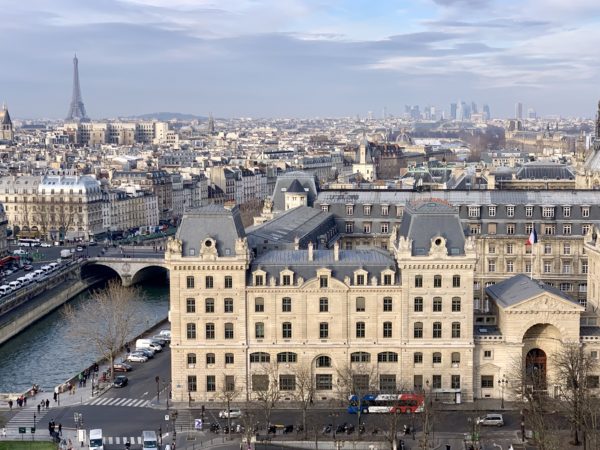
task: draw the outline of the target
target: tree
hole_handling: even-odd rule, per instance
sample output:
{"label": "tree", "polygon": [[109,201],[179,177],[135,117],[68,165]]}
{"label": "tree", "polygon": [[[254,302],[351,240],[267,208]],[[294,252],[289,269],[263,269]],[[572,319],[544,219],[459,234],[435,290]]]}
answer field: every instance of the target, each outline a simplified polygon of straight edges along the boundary
{"label": "tree", "polygon": [[[65,305],[61,312],[64,319],[70,323],[71,335],[82,351],[90,352],[109,362],[111,368],[113,367],[115,358],[124,347],[129,338],[133,335],[135,324],[142,322],[140,314],[133,301],[142,295],[140,289],[123,287],[118,280],[110,280],[105,288],[94,290],[88,300],[82,302],[76,307],[70,304]],[[114,370],[110,370],[111,381],[114,374]]]}
{"label": "tree", "polygon": [[264,363],[258,371],[252,374],[252,391],[254,396],[261,406],[263,412],[266,425],[268,427],[270,423],[271,414],[276,402],[280,399],[280,395],[278,379],[278,369],[276,363]]}
{"label": "tree", "polygon": [[312,404],[315,391],[315,387],[310,364],[303,364],[297,363],[294,368],[293,373],[295,377],[295,390],[293,394],[294,399],[297,401],[302,411],[302,424],[304,436],[306,440],[308,431],[307,422],[307,411]]}
{"label": "tree", "polygon": [[596,369],[596,360],[583,351],[583,346],[576,342],[566,342],[552,357],[556,371],[556,382],[561,388],[560,399],[564,406],[564,411],[569,420],[572,433],[572,445],[580,445],[580,433],[586,422],[591,421],[585,417],[591,412],[592,400],[589,384],[589,378]]}
{"label": "tree", "polygon": [[538,369],[535,365],[532,360],[525,360],[518,358],[511,363],[510,372],[507,378],[511,381],[509,388],[516,400],[522,402],[521,408],[525,416],[526,423],[533,432],[539,450],[552,450],[560,447],[558,438],[547,413],[550,409],[551,405],[551,400],[548,396],[546,390],[548,382],[547,378],[543,371]]}
{"label": "tree", "polygon": [[221,390],[218,394],[219,399],[225,403],[226,403],[227,419],[227,424],[230,435],[231,433],[231,419],[229,414],[231,407],[231,402],[235,400],[242,392],[241,386],[236,385],[236,377],[231,375],[224,375],[223,383],[221,385]]}
{"label": "tree", "polygon": [[377,390],[376,369],[369,364],[357,363],[347,363],[336,369],[338,380],[337,388],[340,401],[344,406],[352,398],[357,406],[357,419],[356,428],[358,429],[361,423],[361,419],[363,411],[363,405],[362,400],[365,395],[369,393]]}

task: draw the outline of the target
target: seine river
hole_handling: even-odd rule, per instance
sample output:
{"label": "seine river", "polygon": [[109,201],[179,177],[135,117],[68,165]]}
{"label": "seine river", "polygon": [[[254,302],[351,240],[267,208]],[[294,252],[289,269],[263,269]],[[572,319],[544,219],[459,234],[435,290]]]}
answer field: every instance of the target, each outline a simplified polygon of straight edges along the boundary
{"label": "seine river", "polygon": [[[52,389],[95,361],[98,355],[91,353],[82,353],[73,342],[68,323],[63,320],[59,308],[0,347],[0,393],[22,393],[36,383],[46,390]],[[135,308],[143,318],[136,326],[133,335],[137,335],[160,320],[167,317],[169,304],[168,300],[169,296],[167,281],[154,284],[145,283],[141,288],[142,295],[135,302]],[[89,298],[89,292],[84,292],[70,302],[75,308]]]}

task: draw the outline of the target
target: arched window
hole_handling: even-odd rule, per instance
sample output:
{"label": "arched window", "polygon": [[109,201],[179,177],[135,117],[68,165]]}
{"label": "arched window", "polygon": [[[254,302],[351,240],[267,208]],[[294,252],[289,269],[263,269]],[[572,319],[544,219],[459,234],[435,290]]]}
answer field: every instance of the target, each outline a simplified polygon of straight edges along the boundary
{"label": "arched window", "polygon": [[459,297],[453,297],[452,300],[452,312],[460,312],[461,310],[461,298]]}
{"label": "arched window", "polygon": [[316,367],[331,367],[331,358],[327,356],[319,356],[316,361]]}
{"label": "arched window", "polygon": [[415,364],[422,364],[423,362],[423,353],[421,352],[415,352],[413,356],[414,365]]}
{"label": "arched window", "polygon": [[434,322],[433,325],[433,338],[441,338],[442,336],[442,326],[441,322]]}
{"label": "arched window", "polygon": [[250,363],[269,363],[270,361],[270,355],[269,353],[261,352],[250,353]]}
{"label": "arched window", "polygon": [[226,353],[225,356],[225,364],[234,364],[234,354],[232,353]]}
{"label": "arched window", "polygon": [[225,323],[224,328],[224,338],[227,339],[233,339],[234,337],[234,328],[233,323]]}
{"label": "arched window", "polygon": [[434,288],[441,288],[442,286],[442,276],[440,275],[435,275],[434,278]]}
{"label": "arched window", "polygon": [[194,323],[188,323],[186,327],[186,332],[187,339],[196,339],[196,324]]}
{"label": "arched window", "polygon": [[366,352],[355,352],[351,354],[351,362],[356,363],[369,363],[370,361],[370,353]]}
{"label": "arched window", "polygon": [[187,356],[187,360],[188,368],[194,368],[196,364],[197,359],[196,358],[196,354],[194,353],[188,353]]}
{"label": "arched window", "polygon": [[296,363],[297,361],[297,354],[292,352],[282,352],[277,354],[277,362],[280,363]]}
{"label": "arched window", "polygon": [[206,364],[215,364],[216,360],[215,354],[213,353],[207,353],[206,356]]}
{"label": "arched window", "polygon": [[419,339],[423,338],[423,323],[421,322],[415,322],[414,325],[414,337],[415,339]]}
{"label": "arched window", "polygon": [[442,353],[440,352],[434,352],[433,355],[432,362],[435,364],[440,364],[442,361]]}
{"label": "arched window", "polygon": [[214,323],[207,323],[205,326],[205,333],[206,339],[215,339],[215,327]]}
{"label": "arched window", "polygon": [[432,307],[433,312],[442,312],[442,298],[440,297],[434,297],[433,300],[433,309]]}
{"label": "arched window", "polygon": [[382,352],[378,354],[378,362],[381,363],[398,362],[398,354],[394,352]]}
{"label": "arched window", "polygon": [[458,352],[453,352],[451,356],[452,365],[456,365],[460,364],[460,353]]}

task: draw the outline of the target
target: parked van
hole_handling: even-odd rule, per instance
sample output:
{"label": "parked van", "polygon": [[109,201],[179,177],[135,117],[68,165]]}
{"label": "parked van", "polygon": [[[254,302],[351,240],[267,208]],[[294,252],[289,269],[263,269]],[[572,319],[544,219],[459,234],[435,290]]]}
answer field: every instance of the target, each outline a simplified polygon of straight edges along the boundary
{"label": "parked van", "polygon": [[58,267],[58,263],[54,262],[50,263],[47,265],[52,269],[50,270],[54,270]]}
{"label": "parked van", "polygon": [[22,284],[20,281],[16,280],[8,283],[8,284],[13,290],[14,291],[18,290],[22,285]]}
{"label": "parked van", "polygon": [[165,329],[164,329],[160,331],[159,335],[164,339],[170,341],[171,339],[171,330]]}
{"label": "parked van", "polygon": [[11,286],[7,285],[4,285],[0,286],[0,295],[6,295],[12,292],[13,290]]}
{"label": "parked van", "polygon": [[136,348],[149,348],[157,352],[159,352],[162,350],[162,346],[158,344],[153,343],[151,339],[138,339],[136,342]]}
{"label": "parked van", "polygon": [[51,267],[48,265],[43,265],[45,266],[41,266],[40,269],[44,271],[46,273],[50,272],[51,271]]}
{"label": "parked van", "polygon": [[157,440],[157,436],[155,431],[143,431],[142,434],[142,450],[156,450],[158,447]]}
{"label": "parked van", "polygon": [[103,436],[102,429],[91,429],[89,435],[89,450],[104,450],[103,441]]}
{"label": "parked van", "polygon": [[18,279],[16,280],[21,282],[23,286],[25,286],[29,284],[31,280],[25,276],[21,276],[23,277],[16,278]]}

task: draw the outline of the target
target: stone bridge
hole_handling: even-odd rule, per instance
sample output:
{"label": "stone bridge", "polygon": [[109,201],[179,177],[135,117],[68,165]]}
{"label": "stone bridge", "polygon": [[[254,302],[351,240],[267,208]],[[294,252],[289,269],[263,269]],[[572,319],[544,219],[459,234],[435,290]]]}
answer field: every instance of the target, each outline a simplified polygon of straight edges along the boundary
{"label": "stone bridge", "polygon": [[133,256],[131,255],[115,255],[97,256],[88,258],[82,269],[82,277],[99,275],[103,274],[107,275],[111,275],[111,271],[117,274],[121,279],[123,286],[130,286],[156,274],[156,272],[166,273],[168,277],[168,271],[164,259],[164,254]]}

